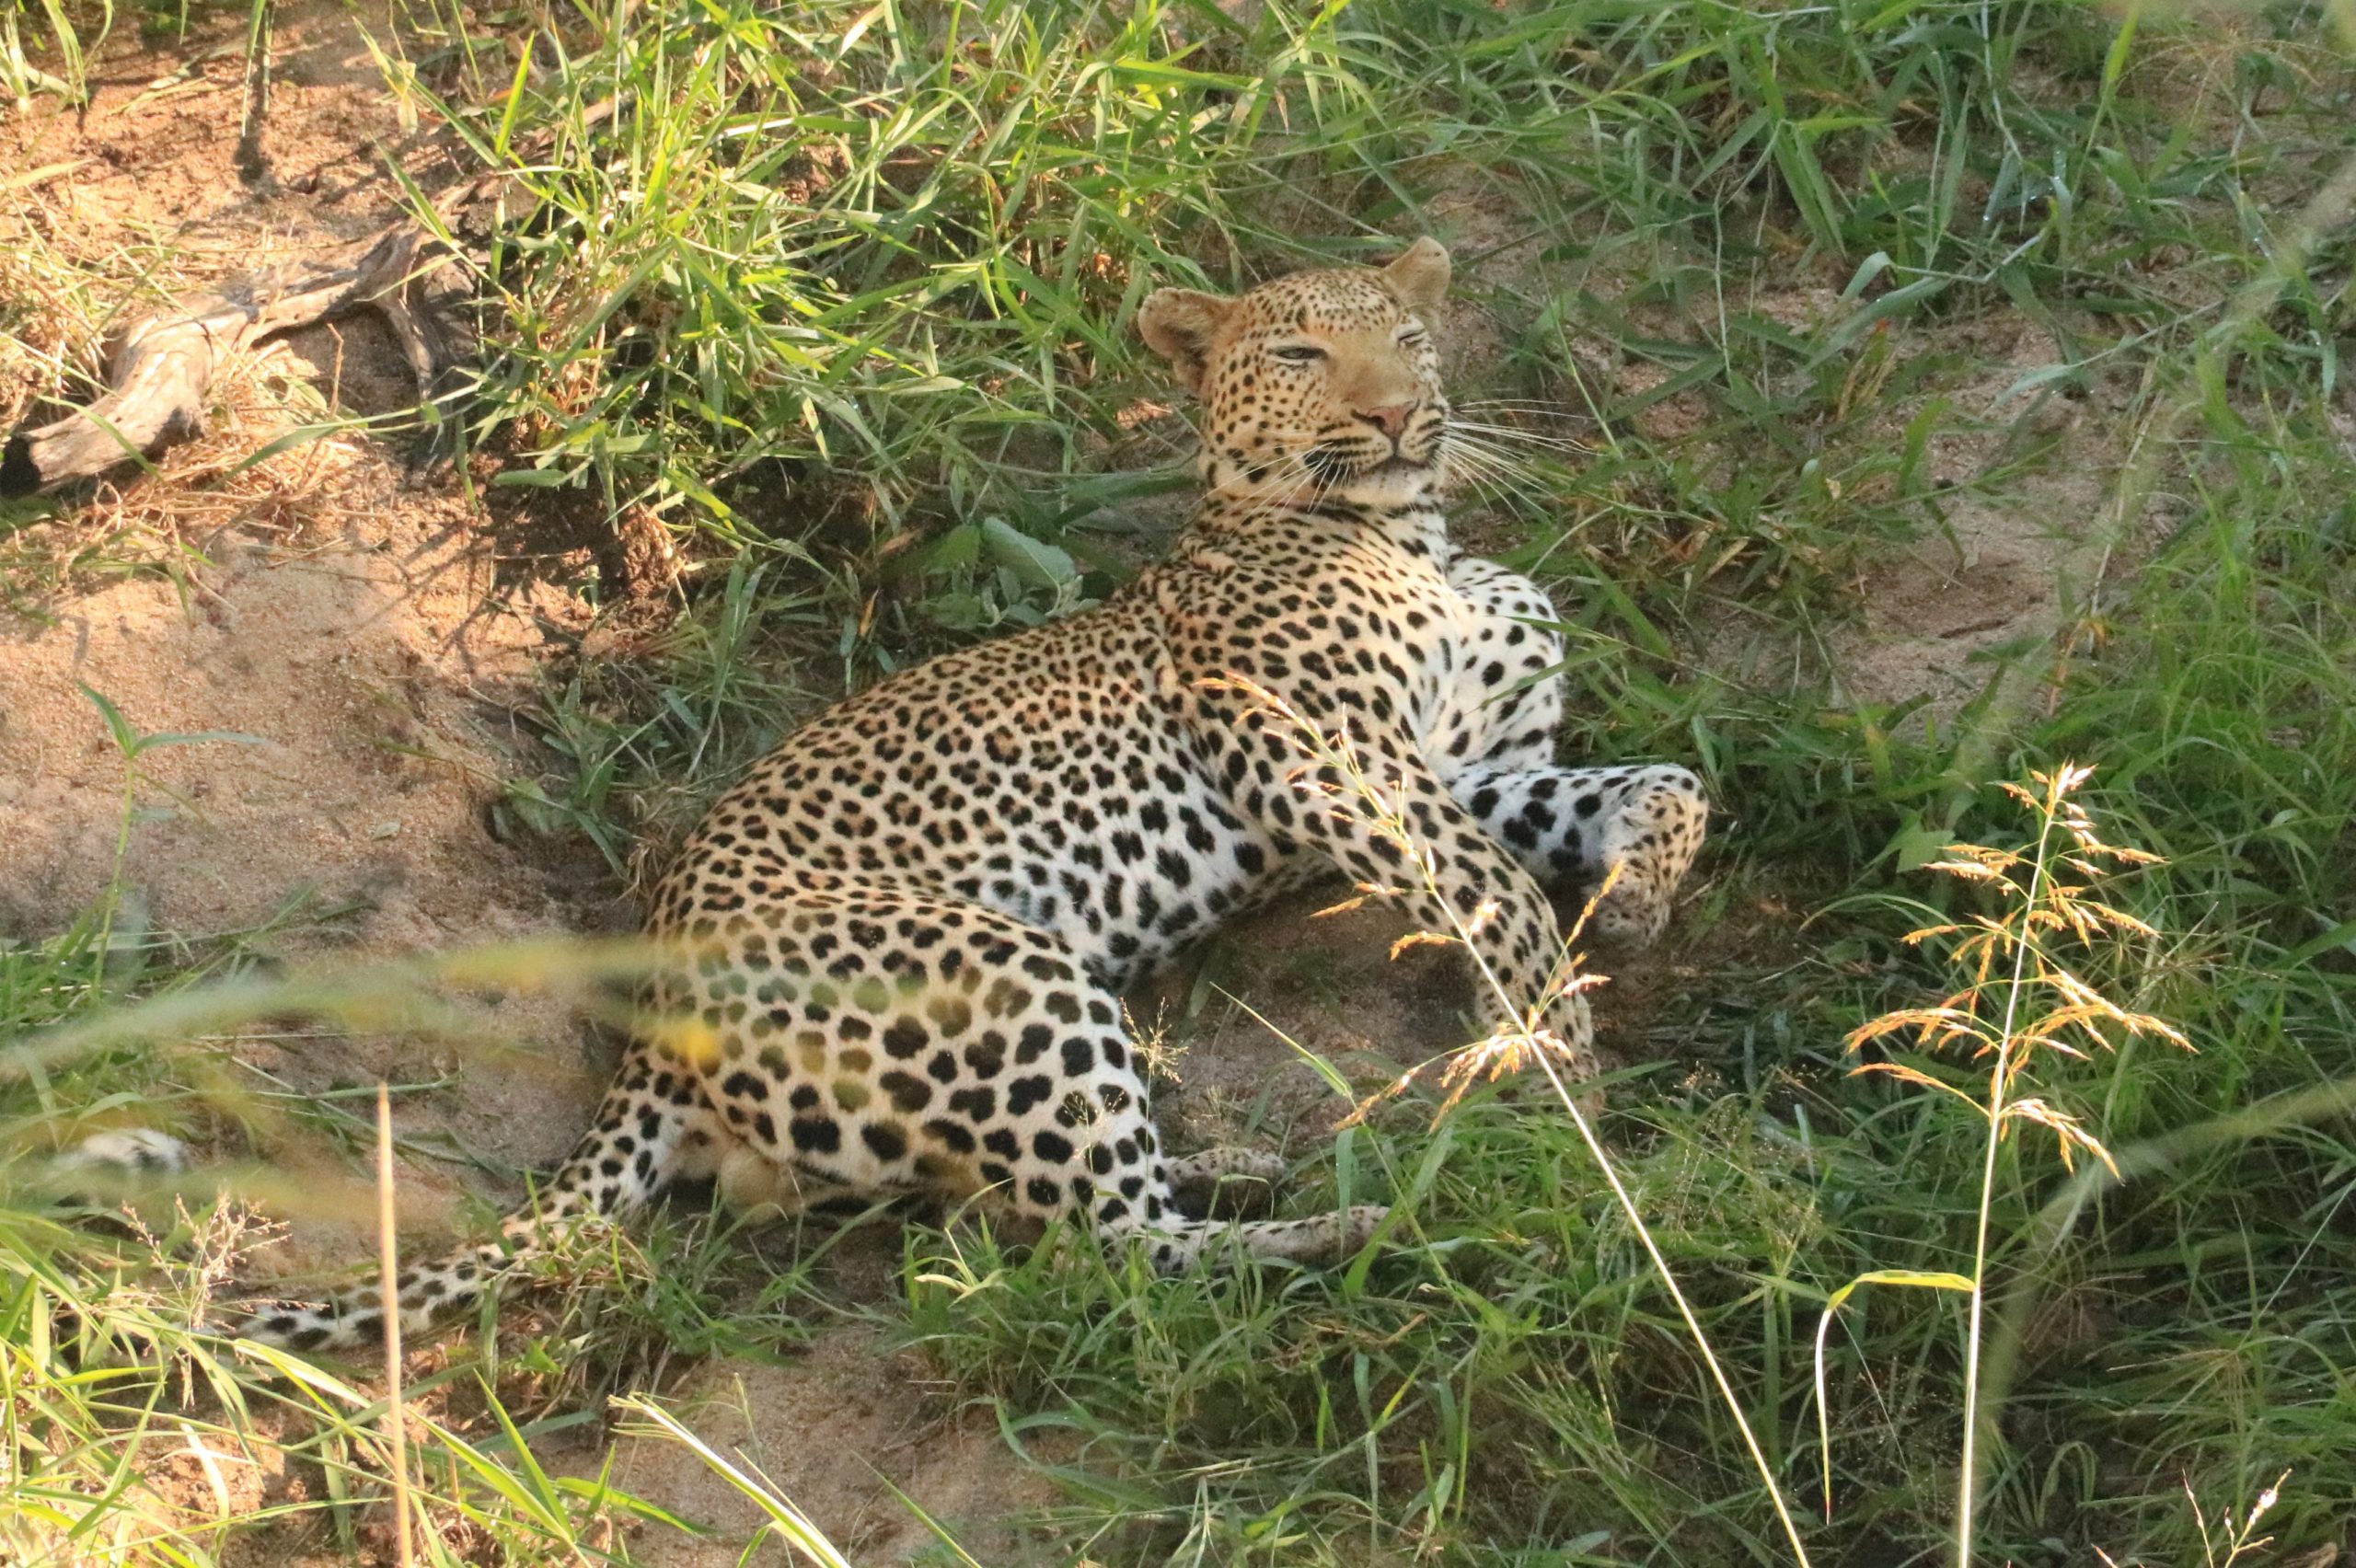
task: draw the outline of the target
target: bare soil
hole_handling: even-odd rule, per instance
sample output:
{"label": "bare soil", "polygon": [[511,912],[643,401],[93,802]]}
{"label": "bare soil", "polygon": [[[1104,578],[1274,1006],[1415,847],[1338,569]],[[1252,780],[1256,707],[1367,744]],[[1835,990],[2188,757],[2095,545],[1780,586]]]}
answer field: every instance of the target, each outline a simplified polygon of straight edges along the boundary
{"label": "bare soil", "polygon": [[[862,1564],[907,1562],[934,1546],[936,1537],[892,1494],[894,1486],[915,1500],[977,1562],[1022,1568],[1031,1538],[1016,1520],[1057,1501],[1053,1482],[1016,1462],[987,1412],[961,1410],[934,1384],[920,1355],[892,1352],[881,1330],[854,1322],[826,1331],[789,1366],[714,1358],[699,1364],[663,1395],[666,1406],[712,1447],[803,1511],[851,1562]],[[612,1447],[611,1483],[636,1495],[656,1499],[712,1532],[696,1540],[641,1527],[629,1543],[641,1560],[682,1568],[732,1568],[766,1517],[759,1505],[684,1448],[668,1439],[627,1433]],[[604,1470],[606,1446],[600,1440],[592,1451],[559,1458],[555,1469],[594,1475]],[[751,1562],[781,1568],[799,1560],[773,1537],[762,1540]]]}

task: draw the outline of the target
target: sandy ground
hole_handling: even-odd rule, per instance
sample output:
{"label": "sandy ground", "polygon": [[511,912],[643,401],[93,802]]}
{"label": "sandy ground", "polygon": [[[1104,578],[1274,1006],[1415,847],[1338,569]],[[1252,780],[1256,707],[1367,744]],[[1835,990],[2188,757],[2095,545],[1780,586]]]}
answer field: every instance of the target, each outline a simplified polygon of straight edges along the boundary
{"label": "sandy ground", "polygon": [[[313,442],[241,472],[236,463],[318,403],[364,414],[401,406],[408,383],[381,330],[358,323],[302,333],[235,371],[212,435],[36,526],[84,535],[172,569],[34,594],[0,621],[0,940],[54,932],[121,884],[127,921],[182,934],[248,933],[287,963],[334,965],[563,933],[628,929],[634,917],[604,862],[589,850],[495,837],[488,811],[502,780],[530,766],[533,741],[514,719],[543,669],[591,630],[580,551],[513,535],[446,483],[420,483],[394,452],[354,435]],[[95,68],[96,102],[85,118],[48,110],[0,124],[0,160],[18,168],[69,165],[0,216],[70,257],[123,259],[129,247],[159,247],[193,282],[364,236],[395,213],[376,145],[426,171],[436,155],[408,138],[344,13],[322,3],[282,14],[280,81],[261,182],[235,177],[239,64],[227,31],[160,54],[120,46]],[[1181,1147],[1242,1138],[1307,1151],[1347,1108],[1301,1058],[1315,1051],[1369,1089],[1456,1039],[1468,997],[1456,974],[1428,951],[1385,960],[1397,922],[1376,911],[1311,924],[1300,904],[1265,917],[1134,1003],[1141,1027],[1170,1043],[1164,1115]],[[710,1359],[666,1393],[709,1440],[760,1470],[864,1564],[903,1561],[929,1540],[884,1483],[898,1485],[993,1562],[1020,1562],[1020,1534],[993,1523],[1052,1501],[1052,1488],[1009,1453],[991,1424],[941,1396],[918,1356],[889,1355],[877,1329],[850,1321],[820,1329],[809,1352],[785,1366]],[[403,1101],[403,1134],[464,1149],[471,1161],[412,1160],[405,1180],[417,1235],[433,1237],[465,1187],[502,1202],[568,1147],[599,1089],[612,1046],[556,1002],[492,995],[464,998],[477,1032],[460,1039],[351,1033],[246,1039],[238,1055],[300,1092],[378,1079],[463,1081]],[[1854,698],[1891,702],[1923,692],[1948,713],[1985,678],[1972,656],[2046,626],[2105,563],[2087,537],[2115,457],[2055,467],[2031,506],[1957,501],[1946,531],[1871,569],[1864,615],[1822,650]],[[733,1562],[757,1522],[751,1505],[674,1447],[631,1436],[618,1447],[618,1483],[717,1528],[700,1542],[642,1534],[632,1547],[651,1562]],[[350,1227],[303,1223],[275,1265],[301,1269],[368,1251]],[[0,413],[11,422],[60,385],[39,358],[0,363]],[[124,760],[87,686],[143,732],[211,735]],[[1990,398],[2043,352],[2026,333],[1988,344]],[[1453,318],[1461,362],[1499,352],[1496,325],[1474,306]],[[46,340],[66,363],[88,363],[92,334],[63,315]],[[121,312],[156,295],[140,265],[111,262]],[[893,1259],[870,1255],[849,1299],[887,1299]],[[1716,657],[1760,664],[1782,656],[1730,629]],[[1623,987],[1676,984],[1675,952],[1634,967]],[[1960,479],[1990,454],[1963,443],[1934,458]],[[261,1147],[238,1152],[337,1171],[318,1150]],[[1687,414],[1673,398],[1645,416],[1665,435]],[[559,1452],[559,1467],[594,1470],[600,1445]],[[1642,367],[1600,365],[1597,373],[1641,386]],[[1478,228],[1475,198],[1439,215]]]}
{"label": "sandy ground", "polygon": [[[918,1501],[965,1551],[995,1568],[1021,1568],[1032,1540],[1011,1519],[1057,1501],[1054,1483],[1011,1459],[996,1423],[982,1412],[962,1412],[929,1385],[930,1370],[919,1355],[891,1353],[882,1332],[864,1325],[826,1331],[791,1366],[779,1366],[716,1358],[700,1363],[664,1396],[665,1404],[703,1439],[809,1514],[849,1560],[861,1564],[900,1562],[928,1551],[937,1538],[893,1495],[887,1481]],[[629,1542],[639,1557],[687,1568],[733,1568],[763,1515],[732,1482],[666,1438],[626,1434],[613,1450],[612,1484],[651,1497],[711,1528],[708,1538],[684,1542],[642,1527]],[[761,1542],[752,1562],[782,1568],[794,1560],[775,1538]],[[602,1445],[580,1468],[592,1474],[606,1462]]]}

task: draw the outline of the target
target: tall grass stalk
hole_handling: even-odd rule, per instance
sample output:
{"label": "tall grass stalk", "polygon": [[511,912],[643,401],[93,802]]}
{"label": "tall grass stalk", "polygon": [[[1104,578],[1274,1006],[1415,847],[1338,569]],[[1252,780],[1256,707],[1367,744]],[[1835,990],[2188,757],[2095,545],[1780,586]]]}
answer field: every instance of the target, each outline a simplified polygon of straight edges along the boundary
{"label": "tall grass stalk", "polygon": [[[2117,1171],[2108,1148],[2074,1115],[2050,1101],[2016,1093],[2023,1075],[2042,1052],[2083,1058],[2083,1045],[2108,1048],[2109,1029],[2190,1046],[2181,1031],[2153,1016],[2119,1007],[2062,963],[2052,943],[2065,933],[2088,945],[2108,935],[2156,936],[2145,922],[2086,894],[2108,867],[2153,865],[2159,857],[2102,841],[2075,795],[2093,775],[2089,767],[2065,764],[2049,772],[2031,771],[2035,792],[2007,782],[2001,787],[2034,814],[2038,835],[2025,852],[1959,843],[1930,869],[1992,888],[2005,906],[2002,914],[1925,927],[1909,934],[1909,945],[1957,937],[1953,960],[1969,974],[1968,984],[1934,1007],[1898,1009],[1857,1028],[1845,1042],[1849,1050],[1910,1032],[1925,1049],[1964,1044],[1989,1066],[1984,1102],[1919,1068],[1893,1061],[1866,1062],[1857,1073],[1887,1076],[1944,1093],[1971,1106],[1987,1122],[1969,1276],[1879,1271],[1853,1281],[1827,1303],[1825,1325],[1857,1286],[1871,1283],[1958,1290],[1968,1297],[1961,1447],[1954,1528],[1957,1568],[1970,1568],[1977,1524],[1980,1450],[1984,1429],[1981,1375],[1991,1235],[2001,1153],[2008,1125],[2016,1121],[2036,1122],[2054,1133],[2065,1168],[2082,1152]],[[1817,1370],[1821,1424],[1824,1334],[1819,1327]],[[1827,1504],[1830,1507],[1829,1434],[1819,1426],[1826,1444]],[[2001,1002],[1992,1030],[1984,1018],[1991,1002]]]}
{"label": "tall grass stalk", "polygon": [[[1980,1201],[1974,1227],[1974,1248],[1969,1306],[1962,1444],[1956,1516],[1957,1568],[1969,1568],[1972,1559],[1978,1472],[1979,1399],[1989,1231],[2011,1077],[2015,1064],[2023,1059],[2016,1030],[2031,945],[2024,940],[2014,943],[2012,975],[2005,993],[2004,1019],[1996,1041],[1985,1109],[1989,1125],[1982,1164]],[[2033,909],[2046,892],[2059,792],[2063,787],[2057,773],[2040,810],[2030,879],[2024,903]],[[1979,867],[1981,860],[1968,858],[1946,865]]]}
{"label": "tall grass stalk", "polygon": [[398,1297],[398,1264],[396,1220],[394,1146],[389,1084],[379,1081],[376,1099],[376,1161],[379,1254],[387,1380],[385,1428],[395,1516],[396,1553],[400,1568],[409,1568],[413,1559],[412,1520],[406,1442],[406,1412],[402,1383],[400,1305]]}

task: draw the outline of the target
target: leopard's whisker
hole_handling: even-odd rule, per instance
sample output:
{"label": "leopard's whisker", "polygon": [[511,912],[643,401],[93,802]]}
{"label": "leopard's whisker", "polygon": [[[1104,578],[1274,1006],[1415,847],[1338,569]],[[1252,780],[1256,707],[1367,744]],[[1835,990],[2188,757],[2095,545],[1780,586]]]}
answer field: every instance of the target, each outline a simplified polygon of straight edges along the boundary
{"label": "leopard's whisker", "polygon": [[1517,490],[1496,477],[1468,467],[1459,467],[1449,470],[1450,486],[1460,485],[1484,502],[1514,511],[1518,505],[1536,506],[1536,498]]}
{"label": "leopard's whisker", "polygon": [[1552,502],[1531,477],[1506,455],[1452,433],[1442,441],[1443,461],[1454,466],[1466,475],[1469,481],[1500,498],[1509,497],[1536,511],[1546,511]]}
{"label": "leopard's whisker", "polygon": [[1527,478],[1534,478],[1534,474],[1520,455],[1487,439],[1466,432],[1450,432],[1445,448],[1496,469]]}
{"label": "leopard's whisker", "polygon": [[1528,444],[1582,453],[1591,453],[1594,449],[1590,444],[1567,437],[1552,435],[1521,428],[1469,421],[1460,421],[1451,425],[1451,429]]}
{"label": "leopard's whisker", "polygon": [[1519,475],[1525,472],[1513,455],[1471,435],[1452,431],[1442,439],[1442,450],[1467,461],[1498,472]]}

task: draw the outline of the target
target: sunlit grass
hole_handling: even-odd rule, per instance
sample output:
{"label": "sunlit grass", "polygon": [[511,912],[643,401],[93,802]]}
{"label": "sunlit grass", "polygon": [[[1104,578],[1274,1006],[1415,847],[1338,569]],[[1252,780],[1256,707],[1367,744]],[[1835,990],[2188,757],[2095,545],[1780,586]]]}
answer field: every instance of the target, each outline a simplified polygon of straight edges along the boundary
{"label": "sunlit grass", "polygon": [[[2312,10],[1847,0],[1810,7],[1377,0],[1341,8],[721,4],[695,8],[408,9],[373,40],[420,125],[456,127],[467,167],[509,167],[504,216],[467,219],[498,349],[459,419],[508,490],[653,513],[678,542],[683,617],[637,656],[550,672],[539,756],[501,806],[502,828],[589,836],[623,879],[815,701],[928,651],[1100,597],[1160,545],[1187,440],[1126,317],[1155,282],[1239,282],[1309,259],[1367,259],[1425,229],[1451,243],[1467,298],[1457,390],[1514,457],[1467,502],[1467,534],[1547,581],[1563,608],[1579,756],[1673,755],[1708,777],[1724,825],[1608,1114],[1588,1125],[1470,1078],[1376,1107],[1308,1172],[1399,1210],[1388,1247],[1347,1271],[1159,1279],[1066,1233],[1023,1249],[979,1227],[913,1228],[895,1324],[1027,1452],[1059,1435],[1054,1562],[1261,1563],[1904,1561],[1945,1551],[1967,1490],[1979,1562],[2246,1562],[2259,1528],[2287,1554],[2342,1539],[2356,1354],[2356,1153],[2344,1119],[2356,1042],[2356,470],[2341,415],[2347,223],[2313,202],[2343,156],[2350,86],[2339,40]],[[202,1187],[129,1236],[66,1223],[21,1192],[0,1213],[8,1529],[75,1530],[95,1561],[212,1562],[303,1521],[347,1555],[379,1548],[385,1404],[366,1378],[310,1371],[197,1332],[250,1236]],[[580,1243],[524,1324],[412,1383],[411,1466],[429,1561],[595,1562],[642,1503],[536,1468],[537,1423],[643,1387],[661,1354],[778,1354],[808,1332],[817,1234],[768,1282],[693,1218]],[[246,967],[269,932],[195,943],[104,911],[0,954],[1,1129],[12,1163],[133,1120],[239,1146],[248,1126],[370,1145],[354,1108],[228,1087],[206,1062],[249,1009],[364,1009],[371,1026],[435,1032],[441,985],[508,986],[580,960],[553,951],[287,979]],[[2113,901],[2154,933],[2070,973],[2186,1037],[2046,1060],[2026,1101],[2109,1152],[2068,1174],[1926,1083],[1982,1094],[1999,1066],[1893,1055],[1915,1080],[1854,1079],[1843,1043],[1862,1021],[1946,993],[1945,971],[1904,939],[1983,907],[1903,870],[1954,839],[2010,843],[2003,778],[2096,760],[2081,799],[2108,835],[2165,857]],[[1969,503],[2037,509],[2057,467],[2129,465],[2111,553],[2050,644],[2009,649],[2004,697],[1952,713],[1838,702],[1821,682],[1869,568]],[[7,409],[78,390],[104,322],[171,278],[169,255],[75,256],[29,242],[0,262]],[[7,590],[48,594],[149,556],[48,502],[0,516]],[[316,1484],[273,1514],[221,1507],[198,1454],[281,1453]],[[42,12],[20,18],[7,86],[56,95],[86,79]],[[134,1481],[167,1463],[193,1465],[191,1513],[157,1515]],[[1847,1288],[1898,1277],[1972,1281],[1972,1291]]]}

